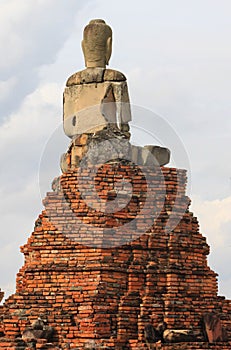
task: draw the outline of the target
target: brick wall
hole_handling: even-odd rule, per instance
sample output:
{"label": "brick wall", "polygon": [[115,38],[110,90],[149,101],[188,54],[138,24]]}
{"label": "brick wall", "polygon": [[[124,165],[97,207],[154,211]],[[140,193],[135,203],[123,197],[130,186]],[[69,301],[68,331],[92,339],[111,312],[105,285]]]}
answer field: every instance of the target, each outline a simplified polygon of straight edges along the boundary
{"label": "brick wall", "polygon": [[[93,348],[130,349],[145,349],[144,328],[150,322],[155,326],[164,320],[170,328],[192,328],[198,332],[200,343],[191,345],[160,345],[159,349],[229,349],[229,343],[212,347],[205,343],[201,329],[201,319],[204,312],[218,312],[231,340],[231,302],[217,296],[217,275],[207,266],[207,257],[209,250],[206,240],[199,231],[198,221],[189,210],[190,199],[185,195],[186,183],[186,171],[172,168],[146,168],[141,169],[134,165],[110,164],[101,167],[97,172],[95,167],[76,169],[64,174],[53,183],[54,192],[49,192],[43,202],[45,209],[36,221],[34,231],[21,250],[25,257],[25,263],[17,275],[17,290],[4,304],[4,316],[1,326],[4,330],[5,336],[0,343],[0,348],[4,349],[9,339],[13,340],[21,336],[24,329],[40,316],[47,319],[49,325],[55,328],[54,344],[62,348],[69,346],[74,349]],[[119,200],[115,205],[116,191],[115,184],[120,185]],[[130,196],[128,202],[128,189],[130,185]]]}

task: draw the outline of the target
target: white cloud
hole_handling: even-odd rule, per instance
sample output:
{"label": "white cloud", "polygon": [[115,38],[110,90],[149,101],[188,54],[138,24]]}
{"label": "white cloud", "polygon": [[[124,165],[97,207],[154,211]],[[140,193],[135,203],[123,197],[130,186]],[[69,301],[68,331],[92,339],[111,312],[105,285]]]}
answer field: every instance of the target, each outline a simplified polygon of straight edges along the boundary
{"label": "white cloud", "polygon": [[17,79],[14,77],[12,77],[5,81],[0,81],[0,101],[4,101],[7,97],[8,98],[11,93],[12,89],[13,89],[17,82]]}
{"label": "white cloud", "polygon": [[200,224],[202,232],[205,232],[211,243],[214,250],[223,246],[231,245],[231,231],[229,236],[224,228],[229,222],[231,226],[231,196],[228,197],[221,200],[211,200],[213,201],[203,200],[197,196],[193,196],[193,206],[194,210],[199,217]]}
{"label": "white cloud", "polygon": [[[11,114],[6,122],[1,126],[0,131],[0,135],[1,143],[0,147],[2,147],[3,143],[9,143],[10,139],[14,140],[19,137],[23,138],[28,135],[29,131],[31,133],[31,137],[36,138],[42,135],[41,130],[45,131],[45,133],[53,127],[54,128],[54,118],[58,118],[55,112],[59,112],[59,102],[61,95],[61,87],[56,84],[51,83],[46,85],[39,87],[31,94],[27,95],[22,104],[20,109],[15,113]],[[52,119],[51,116],[51,112],[49,109],[50,105],[53,108],[52,113]]]}
{"label": "white cloud", "polygon": [[[0,128],[0,159],[3,171],[0,174],[0,194],[1,200],[0,204],[1,230],[0,270],[1,280],[1,287],[4,292],[4,286],[10,284],[15,280],[15,276],[18,269],[22,264],[22,257],[19,251],[20,245],[25,244],[33,229],[35,220],[42,210],[42,205],[40,192],[43,191],[42,195],[51,189],[50,185],[54,175],[59,175],[59,170],[60,144],[53,148],[49,154],[49,164],[54,167],[45,174],[46,168],[43,161],[40,168],[40,159],[47,141],[53,133],[56,127],[60,125],[62,120],[59,103],[61,96],[61,87],[57,84],[50,83],[40,87],[33,93],[27,96],[21,106],[17,113],[13,113],[10,117]],[[39,183],[39,175],[43,181],[46,176],[45,184]]]}
{"label": "white cloud", "polygon": [[1,54],[0,65],[0,81],[5,82],[15,78],[16,83],[12,85],[9,93],[2,94],[1,100],[0,120],[6,120],[9,114],[18,108],[23,98],[34,90],[39,83],[39,78],[38,73],[43,65],[54,63],[59,52],[75,26],[77,12],[84,4],[83,0],[78,1],[70,0],[67,2],[60,0],[36,1],[26,0],[20,3],[16,0],[10,0],[8,1],[2,1],[0,5],[0,19],[1,23],[0,34],[0,50]]}
{"label": "white cloud", "polygon": [[231,243],[231,196],[225,198],[221,200],[211,200],[213,201],[204,200],[200,197],[194,195],[192,202],[192,209],[194,213],[198,218],[202,234],[207,237],[211,249],[211,253],[209,257],[209,263],[215,272],[219,273],[219,292],[231,298],[230,283],[231,282],[230,269],[226,267],[230,265]]}
{"label": "white cloud", "polygon": [[34,66],[42,64],[55,59],[57,51],[61,48],[70,31],[71,27],[73,27],[76,11],[80,8],[81,4],[73,0],[66,2],[59,0],[38,1],[32,2],[29,0],[25,0],[19,4],[17,0],[11,0],[9,1],[4,1],[1,5],[0,18],[1,22],[0,41],[0,49],[4,56],[0,62],[0,71],[9,67],[8,74],[12,73],[14,65],[21,65],[21,69],[28,69]]}
{"label": "white cloud", "polygon": [[20,252],[20,246],[26,243],[27,239],[32,231],[33,227],[33,222],[37,217],[41,209],[38,184],[32,176],[31,182],[20,186],[20,188],[12,192],[6,193],[5,189],[0,188],[0,194],[1,198],[0,207],[1,225],[3,229],[1,231],[0,265],[1,284],[0,286],[6,297],[10,294],[15,287],[16,275],[19,269],[23,264],[23,256]]}
{"label": "white cloud", "polygon": [[15,283],[16,282],[12,283],[2,284],[1,287],[0,291],[4,292],[4,297],[2,301],[2,304],[6,298],[14,293],[15,293],[15,287],[16,289]]}
{"label": "white cloud", "polygon": [[[16,175],[17,171],[21,175],[15,183],[20,183],[24,182],[34,173],[36,165],[38,165],[43,148],[46,141],[50,134],[61,121],[61,113],[59,101],[62,95],[60,86],[51,83],[40,87],[33,93],[27,96],[22,104],[20,109],[15,113],[11,114],[9,118],[0,128],[0,150],[1,164],[4,164],[4,172],[2,172],[0,176],[1,180],[1,186],[7,187],[9,183],[9,179]],[[15,185],[11,187],[15,190]]]}

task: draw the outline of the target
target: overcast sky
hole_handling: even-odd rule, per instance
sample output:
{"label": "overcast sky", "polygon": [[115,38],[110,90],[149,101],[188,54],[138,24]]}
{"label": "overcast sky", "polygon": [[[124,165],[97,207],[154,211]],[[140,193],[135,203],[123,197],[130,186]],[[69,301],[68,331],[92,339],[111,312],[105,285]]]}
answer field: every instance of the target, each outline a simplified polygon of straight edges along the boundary
{"label": "overcast sky", "polygon": [[199,220],[202,233],[206,236],[211,248],[209,264],[219,275],[219,293],[231,298],[231,277],[230,273],[231,253],[231,166],[229,152],[231,148],[231,47],[230,43],[231,31],[231,0],[148,0],[144,1],[68,0],[0,0],[0,53],[0,155],[1,159],[0,190],[1,243],[0,254],[0,287],[8,294],[14,291],[15,275],[24,262],[18,246],[25,244],[33,229],[34,222],[42,209],[41,197],[45,196],[54,177],[60,174],[59,161],[61,153],[65,152],[69,141],[62,131],[62,94],[67,78],[75,72],[85,67],[80,45],[83,27],[93,18],[103,18],[113,29],[113,52],[110,67],[122,71],[127,76],[130,96],[134,114],[139,110],[139,116],[133,123],[134,132],[141,143],[150,136],[172,150],[172,166],[188,168],[190,181],[188,192],[193,201],[191,208]]}

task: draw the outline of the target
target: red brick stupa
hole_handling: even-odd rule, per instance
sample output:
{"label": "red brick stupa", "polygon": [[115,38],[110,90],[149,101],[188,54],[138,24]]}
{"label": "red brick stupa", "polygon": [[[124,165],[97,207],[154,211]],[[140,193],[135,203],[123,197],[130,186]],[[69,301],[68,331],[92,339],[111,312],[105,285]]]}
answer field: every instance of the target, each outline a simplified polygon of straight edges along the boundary
{"label": "red brick stupa", "polygon": [[64,131],[71,139],[71,145],[61,160],[62,175],[53,181],[52,190],[43,201],[44,209],[36,221],[34,231],[21,250],[25,257],[25,263],[17,275],[16,292],[6,300],[1,310],[0,333],[0,349],[132,349],[161,349],[166,350],[189,349],[231,349],[231,302],[217,295],[217,275],[208,267],[207,258],[209,248],[199,229],[197,218],[189,211],[190,199],[185,195],[187,181],[185,170],[166,167],[170,156],[169,149],[157,146],[136,147],[130,143],[129,123],[131,115],[126,79],[124,74],[105,68],[110,58],[112,32],[103,20],[92,20],[84,31],[83,49],[87,69],[76,73],[68,79],[64,95]]}

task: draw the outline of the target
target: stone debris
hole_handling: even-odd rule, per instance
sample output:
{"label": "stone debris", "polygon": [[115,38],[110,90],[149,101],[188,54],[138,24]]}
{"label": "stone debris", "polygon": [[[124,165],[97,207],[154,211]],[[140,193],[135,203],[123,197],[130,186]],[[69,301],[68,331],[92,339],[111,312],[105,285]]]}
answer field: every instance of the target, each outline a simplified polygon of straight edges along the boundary
{"label": "stone debris", "polygon": [[154,328],[152,324],[147,325],[144,330],[144,332],[147,345],[148,344],[159,343],[157,344],[164,343],[180,343],[185,342],[183,343],[192,342],[197,342],[198,340],[198,334],[196,334],[190,329],[191,330],[181,329],[182,330],[176,329],[167,329],[167,325],[166,322],[161,322],[163,323],[158,324],[156,328]]}
{"label": "stone debris", "polygon": [[163,334],[163,339],[165,343],[178,343],[185,342],[183,343],[191,342],[195,342],[196,340],[195,335],[194,335],[192,330],[186,330],[166,329]]}
{"label": "stone debris", "polygon": [[220,342],[224,342],[228,341],[228,337],[226,332],[222,325],[219,315],[214,313],[206,313],[203,317],[203,322],[206,338],[209,343]]}
{"label": "stone debris", "polygon": [[38,339],[44,339],[48,342],[52,340],[54,333],[54,328],[47,325],[46,324],[47,322],[43,320],[39,317],[37,320],[32,323],[31,327],[28,327],[23,331],[22,336],[22,340],[27,343],[34,342],[36,343]]}
{"label": "stone debris", "polygon": [[167,164],[170,160],[170,151],[166,148],[158,146],[146,146],[142,147],[133,145],[129,142],[130,134],[128,130],[123,132],[113,125],[109,125],[103,129],[93,134],[83,134],[74,138],[69,147],[68,151],[61,156],[60,165],[62,172],[64,173],[79,166],[94,165],[98,164],[111,163],[119,159],[122,161],[127,161],[142,167],[144,166],[159,167]]}

